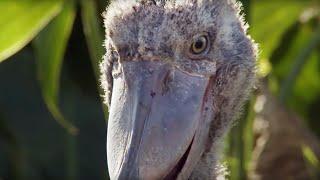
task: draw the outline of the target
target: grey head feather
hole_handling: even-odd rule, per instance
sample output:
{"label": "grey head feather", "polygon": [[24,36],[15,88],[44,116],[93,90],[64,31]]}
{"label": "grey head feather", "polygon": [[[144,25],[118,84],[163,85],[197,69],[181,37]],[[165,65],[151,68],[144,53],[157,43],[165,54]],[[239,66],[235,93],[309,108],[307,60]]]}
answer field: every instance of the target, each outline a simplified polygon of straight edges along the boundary
{"label": "grey head feather", "polygon": [[[102,75],[102,83],[107,95],[110,90],[107,82],[110,77],[104,77],[107,67],[112,65],[112,51],[116,49],[121,57],[127,53],[130,55],[139,56],[150,53],[164,57],[172,56],[181,50],[181,46],[189,41],[195,34],[207,31],[212,34],[212,50],[210,55],[212,59],[217,60],[223,64],[234,62],[241,64],[252,64],[250,57],[254,59],[256,55],[257,47],[246,33],[248,26],[244,23],[243,16],[240,15],[241,9],[241,4],[233,0],[185,0],[167,1],[161,0],[157,1],[149,0],[136,1],[124,0],[119,0],[111,3],[104,15],[104,21],[106,29],[106,36],[105,45],[107,52],[105,56],[105,62],[101,63]],[[157,2],[155,3],[145,3],[147,2]]]}

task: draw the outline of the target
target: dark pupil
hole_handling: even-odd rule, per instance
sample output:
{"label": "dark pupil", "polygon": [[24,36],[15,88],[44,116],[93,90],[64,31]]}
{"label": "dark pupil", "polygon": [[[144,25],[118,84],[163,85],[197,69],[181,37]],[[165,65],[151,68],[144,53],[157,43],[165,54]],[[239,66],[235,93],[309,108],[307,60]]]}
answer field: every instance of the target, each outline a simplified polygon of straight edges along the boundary
{"label": "dark pupil", "polygon": [[195,43],[195,48],[197,49],[201,49],[203,46],[203,41],[199,40],[198,39]]}

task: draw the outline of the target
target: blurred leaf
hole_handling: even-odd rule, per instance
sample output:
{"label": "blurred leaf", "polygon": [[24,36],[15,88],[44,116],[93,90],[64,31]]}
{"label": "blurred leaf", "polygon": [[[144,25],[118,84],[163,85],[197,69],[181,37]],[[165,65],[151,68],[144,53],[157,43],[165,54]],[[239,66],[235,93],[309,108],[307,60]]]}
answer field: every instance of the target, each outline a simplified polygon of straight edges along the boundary
{"label": "blurred leaf", "polygon": [[99,64],[102,58],[104,50],[103,49],[103,35],[101,31],[102,27],[102,25],[98,20],[102,18],[97,16],[98,13],[95,1],[91,0],[82,0],[81,2],[82,12],[81,10],[82,15],[83,25],[84,31],[86,38],[91,58],[95,74],[98,78],[100,73],[99,68]]}
{"label": "blurred leaf", "polygon": [[305,160],[305,162],[308,168],[309,173],[312,179],[319,179],[320,175],[320,164],[319,160],[316,155],[310,147],[306,145],[302,145],[302,150],[303,156]]}
{"label": "blurred leaf", "polygon": [[[282,86],[280,90],[280,99],[284,102],[290,93],[292,87],[295,83],[297,78],[302,70],[312,52],[317,46],[320,42],[320,24],[308,41],[300,51],[295,60],[293,63],[291,70],[287,77],[284,81]],[[312,73],[311,75],[307,77],[312,77]]]}
{"label": "blurred leaf", "polygon": [[[308,108],[317,97],[319,97],[320,87],[320,79],[319,62],[320,54],[314,48],[316,47],[314,43],[318,41],[319,42],[318,36],[319,30],[315,30],[313,26],[309,23],[307,24],[301,24],[299,28],[299,32],[293,38],[287,46],[288,46],[286,54],[284,54],[279,62],[274,66],[273,75],[276,78],[273,78],[272,83],[279,87],[281,84],[283,89],[283,83],[288,76],[291,71],[293,73],[292,78],[294,74],[294,78],[291,83],[290,93],[288,90],[282,90],[282,94],[290,94],[287,99],[287,103],[306,118]],[[301,57],[303,58],[303,64],[299,63],[294,63],[294,61],[300,61]],[[275,89],[276,92],[279,92],[279,89]],[[295,66],[296,70],[291,69]]]}
{"label": "blurred leaf", "polygon": [[18,51],[22,48],[36,36],[40,30],[44,28],[50,21],[53,18],[60,12],[62,5],[62,1],[60,0],[50,1],[52,0],[41,0],[43,1],[35,0],[0,0],[0,10],[1,14],[0,19],[0,28],[1,26],[0,35],[0,62],[9,57]]}
{"label": "blurred leaf", "polygon": [[77,129],[69,122],[66,120],[60,111],[58,105],[58,101],[59,81],[62,61],[63,59],[67,44],[72,28],[75,16],[75,4],[73,0],[66,1],[60,14],[39,34],[36,38],[34,42],[35,48],[35,52],[38,59],[37,64],[38,76],[42,90],[43,96],[48,108],[51,112],[56,120],[65,128],[72,134],[76,133]]}
{"label": "blurred leaf", "polygon": [[283,57],[285,57],[290,47],[290,45],[294,43],[294,40],[295,38],[298,34],[301,29],[302,25],[300,22],[296,21],[291,27],[289,27],[282,37],[279,43],[275,49],[270,56],[270,64],[271,62],[273,66],[277,66]]}
{"label": "blurred leaf", "polygon": [[[99,67],[99,63],[101,62],[104,51],[103,46],[103,38],[102,29],[103,25],[98,20],[103,18],[96,16],[98,15],[96,2],[92,0],[82,0],[81,2],[82,12],[81,10],[84,32],[86,37],[87,43],[89,50],[90,55],[93,68],[97,82],[99,91],[100,96],[101,95],[103,94],[103,90],[102,90],[99,82],[100,74]],[[107,119],[108,113],[108,111],[106,106],[101,100],[103,111],[104,111],[105,119]]]}
{"label": "blurred leaf", "polygon": [[268,60],[271,54],[281,39],[282,34],[294,23],[295,23],[303,11],[311,2],[307,0],[302,1],[300,0],[295,0],[277,1],[273,0],[269,1],[265,1],[255,0],[252,4],[252,10],[251,14],[252,18],[250,31],[252,36],[260,46],[261,52],[260,58],[263,59]]}
{"label": "blurred leaf", "polygon": [[311,165],[319,170],[320,170],[320,164],[319,160],[315,154],[309,146],[303,145],[302,147],[302,151],[305,158],[310,165],[311,163]]}

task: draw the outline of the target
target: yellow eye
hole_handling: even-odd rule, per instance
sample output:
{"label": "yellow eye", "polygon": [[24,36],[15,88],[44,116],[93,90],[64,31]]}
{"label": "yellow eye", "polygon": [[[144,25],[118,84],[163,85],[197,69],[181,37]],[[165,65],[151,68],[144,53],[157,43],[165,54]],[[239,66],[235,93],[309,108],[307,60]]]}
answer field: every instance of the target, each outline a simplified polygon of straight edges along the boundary
{"label": "yellow eye", "polygon": [[207,37],[205,36],[200,36],[196,38],[195,38],[190,48],[191,48],[191,52],[194,54],[199,54],[203,52],[207,49],[208,43]]}

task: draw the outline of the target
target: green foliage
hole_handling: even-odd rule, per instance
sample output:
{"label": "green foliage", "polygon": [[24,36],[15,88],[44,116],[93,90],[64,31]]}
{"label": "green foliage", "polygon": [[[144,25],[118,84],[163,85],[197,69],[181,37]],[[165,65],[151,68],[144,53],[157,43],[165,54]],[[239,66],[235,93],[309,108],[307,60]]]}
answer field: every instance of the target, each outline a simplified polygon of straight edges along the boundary
{"label": "green foliage", "polygon": [[1,29],[0,38],[0,62],[4,60],[12,55],[21,49],[35,37],[39,32],[42,29],[59,13],[62,7],[62,0],[57,0],[53,1],[47,0],[40,1],[34,0],[0,0],[0,13],[1,11],[0,22]]}
{"label": "green foliage", "polygon": [[[65,58],[67,46],[74,27],[74,23],[78,6],[83,18],[83,24],[84,34],[86,35],[92,64],[95,74],[97,87],[101,88],[98,83],[99,75],[99,71],[98,64],[102,58],[103,52],[102,41],[103,43],[102,26],[97,8],[97,2],[94,0],[86,0],[82,1],[72,0],[0,0],[0,13],[1,11],[0,22],[1,27],[0,34],[0,62],[15,54],[33,40],[33,45],[36,62],[37,78],[41,89],[44,102],[54,118],[71,135],[66,135],[66,150],[67,154],[66,165],[67,176],[69,180],[76,178],[76,166],[75,157],[77,144],[75,135],[79,132],[73,123],[76,116],[72,115],[67,118],[64,116],[65,109],[61,109],[59,101],[61,97],[59,91],[61,73],[63,68],[62,65]],[[26,168],[21,166],[17,157],[9,160],[12,164],[18,164],[13,169],[11,176],[19,179],[25,175]],[[9,143],[9,155],[15,154],[19,157],[17,145],[15,140],[15,144]],[[105,119],[107,119],[107,111],[105,105],[101,103],[104,109],[105,115]],[[68,103],[68,109],[75,107],[74,103]],[[10,139],[13,135],[6,133],[2,135]],[[6,127],[0,132],[11,132]],[[99,1],[99,4],[105,6],[107,2],[103,3]]]}
{"label": "green foliage", "polygon": [[[49,0],[40,1],[34,0],[4,0],[0,2],[0,11],[4,14],[0,19],[0,25],[3,25],[1,30],[0,37],[1,42],[0,47],[0,62],[9,57],[25,46],[29,42],[37,35],[34,42],[35,48],[35,53],[37,57],[38,77],[40,85],[42,89],[43,96],[48,108],[59,124],[66,128],[70,133],[74,134],[77,132],[77,128],[67,121],[59,109],[58,101],[59,85],[61,66],[64,56],[70,34],[72,29],[76,11],[76,1],[72,0],[57,0],[53,1]],[[83,20],[84,31],[87,39],[93,67],[97,81],[99,78],[99,69],[98,65],[103,54],[103,46],[102,48],[103,37],[101,31],[102,28],[98,21],[96,2],[92,0],[81,1],[81,9]],[[107,116],[106,106],[102,104],[106,118]],[[104,94],[98,85],[100,94]],[[39,33],[42,29],[43,31]]]}
{"label": "green foliage", "polygon": [[310,4],[310,1],[293,0],[287,1],[277,1],[273,0],[269,1],[262,1],[256,0],[252,2],[251,15],[252,18],[250,26],[250,33],[255,40],[259,45],[261,50],[260,59],[268,59],[278,44],[280,43],[281,37],[286,30],[294,23],[296,22],[303,11],[308,4]]}
{"label": "green foliage", "polygon": [[[286,0],[278,1],[266,1],[252,0],[244,11],[251,16],[245,16],[250,23],[250,33],[254,40],[258,43],[260,51],[258,62],[258,75],[262,78],[268,76],[270,89],[275,93],[279,95],[280,100],[285,101],[288,106],[304,116],[314,131],[319,134],[320,124],[318,123],[318,116],[312,116],[316,108],[311,105],[315,105],[320,108],[319,102],[320,92],[320,59],[319,55],[320,45],[319,33],[320,3],[317,1]],[[239,124],[233,128],[228,138],[230,143],[226,146],[227,155],[226,158],[231,171],[229,179],[247,179],[249,170],[250,158],[252,155],[253,141],[252,126],[254,115],[253,106],[255,100],[254,96],[250,102],[249,109],[243,116]],[[248,0],[243,2],[248,5]]]}
{"label": "green foliage", "polygon": [[35,54],[38,60],[37,63],[37,69],[39,82],[42,89],[43,96],[48,108],[52,113],[52,114],[59,123],[71,133],[75,134],[77,130],[73,125],[66,121],[58,107],[58,99],[59,83],[61,68],[61,66],[69,37],[71,32],[75,16],[75,4],[73,0],[65,2],[62,10],[59,15],[55,18],[51,22],[36,38],[34,42],[35,48]]}

